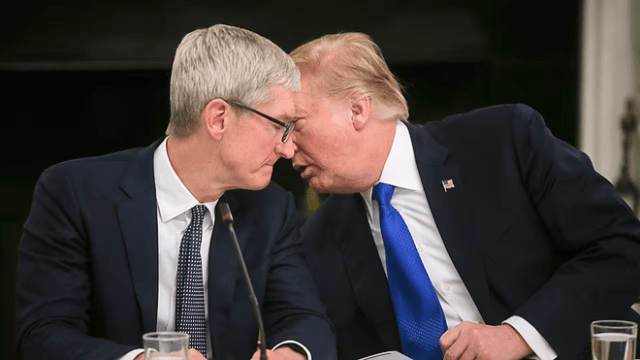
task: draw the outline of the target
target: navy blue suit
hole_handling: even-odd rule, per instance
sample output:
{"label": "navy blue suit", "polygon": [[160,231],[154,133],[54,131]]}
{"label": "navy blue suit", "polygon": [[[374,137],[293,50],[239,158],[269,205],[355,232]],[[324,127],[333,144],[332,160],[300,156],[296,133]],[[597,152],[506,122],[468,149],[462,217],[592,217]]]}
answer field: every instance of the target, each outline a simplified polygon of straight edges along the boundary
{"label": "navy blue suit", "polygon": [[[158,276],[157,209],[153,171],[153,153],[159,142],[147,148],[129,150],[100,157],[69,161],[47,169],[37,183],[31,211],[20,243],[17,279],[17,316],[19,353],[23,359],[116,359],[130,350],[141,346],[143,333],[155,331],[157,318]],[[228,202],[235,219],[235,228],[264,318],[268,348],[289,338],[304,343],[316,359],[335,359],[335,337],[303,261],[296,214],[291,194],[274,184],[261,191],[227,191],[220,201]],[[258,330],[229,231],[217,212],[209,256],[208,319],[214,358],[248,360],[256,349]]]}
{"label": "navy blue suit", "polygon": [[[535,327],[562,359],[579,359],[589,348],[589,325],[592,320],[609,318],[640,320],[630,307],[637,298],[640,285],[640,223],[609,182],[594,171],[587,156],[552,136],[538,113],[523,105],[486,108],[421,125],[408,126],[422,183],[432,212],[446,249],[485,322],[495,326],[512,315],[519,315]],[[354,359],[384,350],[401,349],[393,308],[384,272],[369,228],[361,195],[331,195],[317,213],[308,220],[302,230],[307,259],[337,333],[340,359]],[[452,179],[455,187],[445,192],[441,181]]]}

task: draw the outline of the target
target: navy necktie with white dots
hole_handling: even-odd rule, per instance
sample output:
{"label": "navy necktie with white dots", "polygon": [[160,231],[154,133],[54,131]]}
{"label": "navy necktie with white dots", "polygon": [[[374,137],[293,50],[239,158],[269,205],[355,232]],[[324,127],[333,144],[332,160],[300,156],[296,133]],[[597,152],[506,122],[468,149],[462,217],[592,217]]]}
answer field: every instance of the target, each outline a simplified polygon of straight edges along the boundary
{"label": "navy necktie with white dots", "polygon": [[444,357],[438,340],[446,330],[447,326],[443,311],[434,288],[426,271],[407,226],[399,213],[390,203],[394,188],[391,184],[378,183],[374,188],[374,194],[378,202],[380,210],[380,224],[385,250],[389,286],[397,322],[401,342],[404,353],[415,360],[439,360]]}
{"label": "navy necktie with white dots", "polygon": [[206,357],[206,328],[204,294],[201,253],[202,231],[202,225],[204,217],[208,210],[204,205],[197,205],[191,209],[192,219],[183,236],[180,247],[178,263],[177,279],[175,331],[189,334],[190,347],[194,348]]}

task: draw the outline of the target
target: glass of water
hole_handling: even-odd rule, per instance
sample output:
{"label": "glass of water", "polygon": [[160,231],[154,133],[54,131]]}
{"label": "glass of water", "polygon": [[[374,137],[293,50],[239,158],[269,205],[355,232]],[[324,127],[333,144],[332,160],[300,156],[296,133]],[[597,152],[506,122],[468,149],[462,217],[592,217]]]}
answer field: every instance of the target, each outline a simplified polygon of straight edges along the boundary
{"label": "glass of water", "polygon": [[164,360],[187,360],[188,356],[189,339],[189,335],[185,333],[173,332],[155,332],[151,333],[143,334],[143,342],[145,359]]}
{"label": "glass of water", "polygon": [[598,320],[591,323],[591,332],[593,360],[635,360],[637,332],[638,326],[635,322],[617,320]]}

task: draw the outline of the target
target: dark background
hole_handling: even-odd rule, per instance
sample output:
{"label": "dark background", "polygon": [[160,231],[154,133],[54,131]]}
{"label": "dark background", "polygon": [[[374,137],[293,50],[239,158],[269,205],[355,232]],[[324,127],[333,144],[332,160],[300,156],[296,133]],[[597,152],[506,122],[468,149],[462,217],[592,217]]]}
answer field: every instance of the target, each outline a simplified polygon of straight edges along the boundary
{"label": "dark background", "polygon": [[[28,214],[34,185],[39,175],[46,167],[68,159],[102,154],[132,147],[146,146],[163,135],[168,119],[168,101],[170,69],[173,54],[183,35],[195,29],[221,23],[244,27],[272,40],[288,52],[300,44],[325,34],[343,31],[361,31],[369,34],[380,46],[389,65],[405,87],[410,109],[410,122],[423,122],[484,106],[502,103],[526,103],[540,112],[555,135],[575,146],[577,135],[578,86],[581,1],[575,0],[526,2],[515,0],[386,1],[382,0],[346,2],[333,0],[304,5],[300,2],[264,1],[259,2],[175,1],[134,1],[112,0],[82,1],[57,0],[50,2],[16,2],[0,14],[0,29],[4,35],[0,43],[0,83],[3,89],[0,151],[4,154],[0,182],[0,254],[2,262],[1,297],[2,359],[15,359],[15,329],[14,308],[16,253],[24,222]],[[301,211],[305,211],[302,199],[306,186],[291,169],[290,162],[281,160],[275,168],[274,179],[295,194]]]}

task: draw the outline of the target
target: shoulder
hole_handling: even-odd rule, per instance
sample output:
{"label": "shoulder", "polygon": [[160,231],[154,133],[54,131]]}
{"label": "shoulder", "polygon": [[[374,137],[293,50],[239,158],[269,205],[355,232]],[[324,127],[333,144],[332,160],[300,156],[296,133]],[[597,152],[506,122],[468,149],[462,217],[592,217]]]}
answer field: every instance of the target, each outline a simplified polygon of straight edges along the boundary
{"label": "shoulder", "polygon": [[70,181],[79,182],[94,181],[103,182],[112,179],[120,178],[121,174],[130,166],[131,160],[135,158],[142,148],[135,148],[100,156],[82,158],[70,160],[54,165],[46,169],[40,177],[39,182],[44,183],[53,183],[63,181]]}
{"label": "shoulder", "polygon": [[448,116],[439,121],[431,121],[421,125],[412,125],[409,127],[418,128],[424,128],[433,131],[438,131],[442,132],[468,129],[473,130],[487,128],[494,128],[498,126],[507,126],[513,123],[518,123],[542,120],[542,116],[535,110],[529,106],[524,104],[509,104],[505,105],[498,105],[477,109],[467,112]]}
{"label": "shoulder", "polygon": [[437,142],[448,146],[498,142],[507,139],[520,136],[532,130],[548,132],[544,120],[540,114],[528,105],[520,104],[490,106],[463,113],[449,116],[439,121],[432,121],[419,125],[412,124],[408,126],[412,137],[427,137]]}

